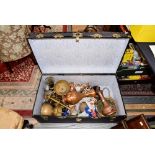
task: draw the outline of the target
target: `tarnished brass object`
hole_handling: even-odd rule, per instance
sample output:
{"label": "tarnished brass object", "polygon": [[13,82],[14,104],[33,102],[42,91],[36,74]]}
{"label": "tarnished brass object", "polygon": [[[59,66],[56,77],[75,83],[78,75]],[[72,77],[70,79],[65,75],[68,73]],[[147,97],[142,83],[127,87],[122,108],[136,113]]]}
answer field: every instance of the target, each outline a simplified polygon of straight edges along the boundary
{"label": "tarnished brass object", "polygon": [[92,90],[86,93],[81,93],[74,91],[72,91],[66,94],[63,98],[63,102],[67,104],[72,104],[73,105],[79,102],[82,98],[87,97],[95,97],[96,95],[95,89],[94,91],[92,88]]}
{"label": "tarnished brass object", "polygon": [[70,87],[69,83],[65,80],[59,80],[59,82],[58,80],[54,86],[54,89],[56,93],[57,94],[61,96],[65,95],[66,94],[70,91]]}
{"label": "tarnished brass object", "polygon": [[[116,109],[115,102],[111,96],[110,93],[111,92],[109,88],[105,87],[101,90],[100,91],[100,86],[92,86],[88,84],[90,83],[79,83],[69,82],[65,80],[58,80],[55,84],[53,77],[48,76],[45,80],[45,85],[49,86],[49,90],[45,89],[44,92],[44,102],[42,106],[41,107],[41,116],[47,116],[45,117],[51,116],[60,117],[84,117],[97,118],[101,118],[105,116],[109,116],[112,117],[116,113]],[[106,97],[103,95],[103,91],[107,90],[109,95],[108,96],[106,92]]]}
{"label": "tarnished brass object", "polygon": [[53,108],[50,104],[46,103],[43,103],[42,107],[41,108],[41,115],[46,116],[52,116],[53,114]]}
{"label": "tarnished brass object", "polygon": [[116,109],[114,109],[106,99],[103,94],[99,87],[97,87],[96,91],[100,98],[103,104],[102,114],[106,116],[109,116],[114,114],[115,112],[116,114]]}
{"label": "tarnished brass object", "polygon": [[58,117],[61,116],[62,116],[62,107],[59,105],[58,105],[54,108],[53,113],[53,115]]}
{"label": "tarnished brass object", "polygon": [[53,93],[53,91],[49,90],[47,91],[45,91],[44,94],[44,99],[47,100],[50,98],[47,96],[51,96]]}
{"label": "tarnished brass object", "polygon": [[[91,89],[90,88],[89,83],[77,84],[76,84],[72,82],[71,84],[70,82],[70,91],[73,91],[74,90],[78,92],[82,92],[85,91],[86,93],[86,89],[89,89],[87,88]],[[89,91],[90,91],[91,90],[89,90]]]}
{"label": "tarnished brass object", "polygon": [[70,110],[70,108],[64,104],[50,96],[48,96],[48,100],[49,99],[53,101],[58,104],[59,104],[64,107]]}
{"label": "tarnished brass object", "polygon": [[54,81],[53,77],[47,77],[45,80],[46,84],[50,87],[53,87],[54,85]]}

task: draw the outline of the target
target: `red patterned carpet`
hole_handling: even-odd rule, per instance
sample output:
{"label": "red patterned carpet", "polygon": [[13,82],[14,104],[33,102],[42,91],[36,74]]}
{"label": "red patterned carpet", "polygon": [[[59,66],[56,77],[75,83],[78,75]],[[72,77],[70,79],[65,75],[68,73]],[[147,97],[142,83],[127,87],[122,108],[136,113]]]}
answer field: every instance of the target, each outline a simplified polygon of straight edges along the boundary
{"label": "red patterned carpet", "polygon": [[31,58],[29,57],[27,57],[25,58],[11,63],[11,66],[13,73],[9,73],[11,72],[7,70],[6,71],[0,74],[0,82],[28,82],[30,80],[31,76],[33,70],[35,65]]}
{"label": "red patterned carpet", "polygon": [[32,116],[32,111],[35,99],[36,93],[38,87],[40,76],[40,72],[37,65],[35,65],[35,64],[31,58],[32,57],[27,57],[25,58],[11,63],[11,66],[13,73],[11,73],[7,70],[0,74],[0,106],[2,106],[13,110],[17,112],[23,116]]}

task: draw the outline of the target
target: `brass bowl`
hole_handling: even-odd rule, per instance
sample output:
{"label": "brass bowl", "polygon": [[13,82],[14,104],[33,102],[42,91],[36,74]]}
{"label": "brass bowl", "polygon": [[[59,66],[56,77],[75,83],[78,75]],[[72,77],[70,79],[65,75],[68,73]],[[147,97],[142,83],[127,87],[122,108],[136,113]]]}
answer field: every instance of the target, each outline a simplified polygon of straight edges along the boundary
{"label": "brass bowl", "polygon": [[58,80],[54,86],[54,90],[58,96],[59,95],[62,96],[67,94],[70,90],[70,84],[65,80],[59,80],[59,82]]}

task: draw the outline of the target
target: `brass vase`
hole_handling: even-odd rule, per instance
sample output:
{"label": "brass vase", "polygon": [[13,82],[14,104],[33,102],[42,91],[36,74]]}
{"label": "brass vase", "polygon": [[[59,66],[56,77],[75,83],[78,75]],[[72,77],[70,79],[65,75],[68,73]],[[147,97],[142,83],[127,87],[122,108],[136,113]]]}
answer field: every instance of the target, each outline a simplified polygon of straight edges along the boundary
{"label": "brass vase", "polygon": [[64,96],[63,101],[64,103],[73,105],[79,102],[82,98],[87,97],[95,97],[96,95],[95,89],[94,91],[93,89],[88,92],[86,93],[80,93],[74,90],[70,92],[69,92]]}
{"label": "brass vase", "polygon": [[102,91],[98,88],[97,89],[97,93],[99,96],[104,106],[102,110],[103,115],[109,116],[114,114],[115,112],[116,114],[116,110],[110,105],[111,104],[107,102],[104,96]]}

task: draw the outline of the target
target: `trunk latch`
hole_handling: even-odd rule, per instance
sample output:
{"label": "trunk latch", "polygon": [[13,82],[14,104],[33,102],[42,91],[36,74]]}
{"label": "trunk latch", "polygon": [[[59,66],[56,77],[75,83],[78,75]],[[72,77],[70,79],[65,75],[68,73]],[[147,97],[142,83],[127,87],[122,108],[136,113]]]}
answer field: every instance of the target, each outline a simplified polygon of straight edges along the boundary
{"label": "trunk latch", "polygon": [[79,39],[83,37],[83,34],[78,32],[77,33],[73,33],[73,37],[77,38],[76,39],[76,42],[79,42]]}

